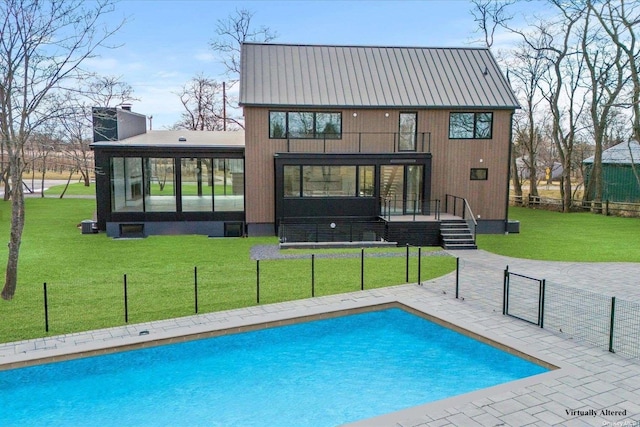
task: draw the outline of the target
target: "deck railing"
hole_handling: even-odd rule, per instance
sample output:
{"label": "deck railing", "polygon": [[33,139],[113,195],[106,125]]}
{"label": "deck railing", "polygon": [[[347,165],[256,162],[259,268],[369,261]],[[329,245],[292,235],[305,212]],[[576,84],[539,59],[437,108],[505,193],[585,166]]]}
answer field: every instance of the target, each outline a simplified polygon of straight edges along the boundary
{"label": "deck railing", "polygon": [[286,152],[320,152],[324,153],[339,152],[355,152],[360,153],[367,152],[412,152],[429,153],[431,144],[431,132],[423,132],[407,137],[404,133],[394,132],[344,132],[340,134],[324,134],[320,137],[314,138],[286,138]]}
{"label": "deck railing", "polygon": [[392,216],[412,216],[412,220],[416,222],[416,216],[429,216],[433,215],[435,220],[439,220],[441,211],[441,203],[439,199],[431,200],[425,206],[421,198],[409,198],[405,199],[401,197],[380,197],[381,216],[388,221],[390,220]]}

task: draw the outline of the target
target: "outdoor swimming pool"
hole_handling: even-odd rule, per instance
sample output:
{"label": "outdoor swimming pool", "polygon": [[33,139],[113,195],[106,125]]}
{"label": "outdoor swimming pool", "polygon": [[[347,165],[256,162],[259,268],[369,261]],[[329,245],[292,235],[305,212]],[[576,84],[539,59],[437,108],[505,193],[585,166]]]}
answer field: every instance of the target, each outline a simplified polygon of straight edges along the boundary
{"label": "outdoor swimming pool", "polygon": [[0,372],[0,426],[46,425],[51,426],[99,425],[104,426],[333,426],[379,415],[541,373],[548,370],[397,308],[382,310],[243,333]]}

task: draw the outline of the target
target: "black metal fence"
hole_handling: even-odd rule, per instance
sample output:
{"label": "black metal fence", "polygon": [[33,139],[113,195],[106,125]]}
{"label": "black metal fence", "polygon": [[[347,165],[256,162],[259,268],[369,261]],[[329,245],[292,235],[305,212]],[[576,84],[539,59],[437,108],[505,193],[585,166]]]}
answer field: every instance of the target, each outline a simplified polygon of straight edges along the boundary
{"label": "black metal fence", "polygon": [[[373,282],[374,274],[369,273],[371,262],[378,262],[374,257],[365,257],[365,249],[361,248],[360,253],[350,257],[342,257],[351,264],[348,274],[339,290],[323,288],[318,277],[336,276],[329,263],[324,263],[324,275],[318,274],[315,254],[306,255],[299,259],[309,264],[300,270],[295,280],[279,277],[273,270],[273,263],[280,261],[275,259],[255,260],[255,280],[253,290],[250,282],[241,289],[231,290],[237,294],[244,294],[237,300],[242,300],[235,308],[247,307],[258,304],[280,302],[332,294],[356,291],[381,286]],[[149,296],[144,294],[127,275],[123,274],[119,292],[111,288],[108,296],[94,294],[94,300],[83,302],[89,305],[109,305],[111,312],[109,326],[116,326],[113,321],[118,317],[128,324],[133,313],[135,318],[144,308],[144,302]],[[184,311],[183,315],[199,313],[203,301],[208,307],[204,311],[211,312],[211,302],[212,288],[216,288],[215,282],[223,283],[225,278],[208,278],[207,283],[199,285],[198,267],[193,267],[191,291],[186,289],[189,280],[188,273],[181,277],[174,277],[173,280],[182,284],[176,286],[175,304],[192,304],[190,313]],[[385,257],[394,259],[393,270],[394,277],[388,276],[383,279],[393,283],[417,283],[422,285],[423,274],[428,266],[424,264],[422,248],[406,245],[406,249],[398,251],[392,256]],[[76,297],[71,289],[64,286],[53,286],[44,282],[43,287],[44,321],[45,331],[49,333],[51,324],[55,324],[63,316],[67,318],[74,315],[65,305]],[[283,299],[274,299],[275,282],[287,282],[287,296]],[[138,316],[134,321],[140,321]],[[299,280],[302,276],[306,280]]]}
{"label": "black metal fence", "polygon": [[[577,341],[582,341],[614,353],[634,358],[640,358],[640,303],[586,290],[531,277],[510,271],[508,267],[502,271],[488,271],[486,266],[463,261],[456,271],[455,298],[460,298],[499,312],[501,303],[502,313],[524,321]],[[483,277],[488,277],[486,283],[471,282],[473,275],[472,270],[481,268],[485,270]]]}

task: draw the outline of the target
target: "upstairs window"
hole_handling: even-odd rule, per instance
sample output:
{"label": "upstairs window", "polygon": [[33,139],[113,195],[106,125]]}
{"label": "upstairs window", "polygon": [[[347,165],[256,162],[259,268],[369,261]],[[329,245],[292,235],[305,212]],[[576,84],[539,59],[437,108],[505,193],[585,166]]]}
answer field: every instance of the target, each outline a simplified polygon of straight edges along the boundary
{"label": "upstairs window", "polygon": [[480,112],[478,113],[450,113],[449,134],[449,139],[492,139],[492,125],[493,113],[487,112]]}
{"label": "upstairs window", "polygon": [[274,139],[341,139],[341,113],[327,112],[295,112],[271,111],[269,114],[269,138]]}

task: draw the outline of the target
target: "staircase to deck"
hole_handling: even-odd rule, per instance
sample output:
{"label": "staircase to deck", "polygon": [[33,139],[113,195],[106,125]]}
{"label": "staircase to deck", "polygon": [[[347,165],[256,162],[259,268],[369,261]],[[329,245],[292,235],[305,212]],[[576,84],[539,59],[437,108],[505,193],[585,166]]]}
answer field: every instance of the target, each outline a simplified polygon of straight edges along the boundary
{"label": "staircase to deck", "polygon": [[462,219],[442,219],[440,225],[440,233],[442,241],[442,245],[444,249],[454,250],[461,249],[477,249],[474,237],[466,221]]}

